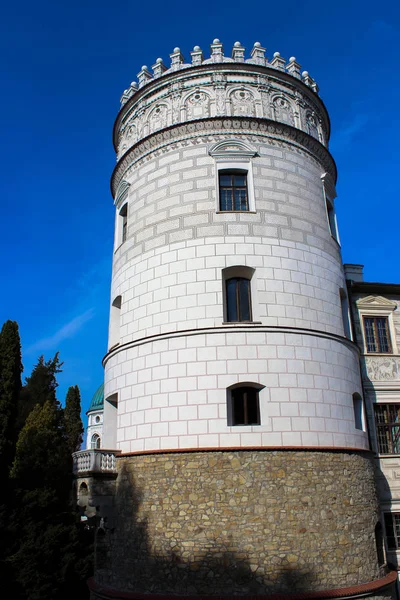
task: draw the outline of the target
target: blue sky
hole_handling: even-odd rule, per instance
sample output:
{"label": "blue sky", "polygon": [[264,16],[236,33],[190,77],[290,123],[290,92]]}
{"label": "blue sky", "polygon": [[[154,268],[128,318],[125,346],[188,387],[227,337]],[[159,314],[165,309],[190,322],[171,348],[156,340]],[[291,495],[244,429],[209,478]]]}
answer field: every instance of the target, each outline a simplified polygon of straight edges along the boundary
{"label": "blue sky", "polygon": [[84,0],[64,2],[23,0],[17,4],[4,3],[1,10],[0,55],[2,60],[0,125],[2,134],[0,239],[1,281],[0,323],[12,318],[20,323],[26,376],[41,353],[50,358],[58,349],[65,368],[60,377],[59,398],[63,400],[69,385],[80,385],[85,411],[103,376],[101,360],[106,350],[114,211],[108,184],[115,160],[110,136],[122,93],[144,64],[151,66],[160,55],[167,64],[173,48],[178,45],[187,58],[194,45],[200,45],[206,54],[215,36],[223,41],[227,55],[236,39],[247,47],[247,55],[256,40],[266,46],[268,58],[277,50],[285,59],[293,55],[320,85],[320,94],[330,113],[332,126],[331,149],[339,170],[337,209],[344,261],[365,264],[365,278],[371,281],[400,282],[398,251],[398,199],[399,75],[400,8],[398,3],[350,0],[327,3],[316,0],[259,3],[227,2],[199,3]]}

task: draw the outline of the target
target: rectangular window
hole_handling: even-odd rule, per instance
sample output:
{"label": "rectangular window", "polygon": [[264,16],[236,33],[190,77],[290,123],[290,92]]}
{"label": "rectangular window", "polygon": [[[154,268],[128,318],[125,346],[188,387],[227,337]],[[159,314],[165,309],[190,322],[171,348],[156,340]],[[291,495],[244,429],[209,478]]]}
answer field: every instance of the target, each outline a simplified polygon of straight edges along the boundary
{"label": "rectangular window", "polygon": [[231,398],[231,421],[230,425],[260,425],[259,396],[259,391],[257,388],[249,387],[241,387],[230,390]]}
{"label": "rectangular window", "polygon": [[228,322],[241,322],[246,321],[248,322],[252,320],[251,310],[250,281],[246,278],[236,277],[226,280],[226,318]]}
{"label": "rectangular window", "polygon": [[247,171],[235,170],[230,171],[222,170],[219,173],[219,186],[220,208],[221,211],[249,211],[249,203],[247,183]]}
{"label": "rectangular window", "polygon": [[363,402],[361,397],[359,394],[355,393],[354,395],[353,393],[353,404],[354,418],[355,428],[359,430],[363,430]]}
{"label": "rectangular window", "polygon": [[376,431],[377,435],[378,451],[381,454],[400,454],[400,404],[375,404],[374,408]]}
{"label": "rectangular window", "polygon": [[388,317],[363,317],[365,335],[366,349],[367,353],[391,353],[391,347],[388,323]]}
{"label": "rectangular window", "polygon": [[385,512],[384,515],[385,528],[386,532],[387,545],[389,550],[396,550],[400,548],[400,513],[395,513]]}

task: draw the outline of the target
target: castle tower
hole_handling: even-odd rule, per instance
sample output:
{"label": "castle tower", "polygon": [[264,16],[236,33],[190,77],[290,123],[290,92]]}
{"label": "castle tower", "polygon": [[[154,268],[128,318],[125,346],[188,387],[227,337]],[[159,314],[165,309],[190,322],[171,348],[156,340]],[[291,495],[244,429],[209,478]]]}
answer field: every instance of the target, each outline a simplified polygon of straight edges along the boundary
{"label": "castle tower", "polygon": [[328,590],[328,596],[382,595],[393,577],[385,574],[381,552],[377,553],[375,533],[380,521],[364,414],[357,347],[351,339],[346,288],[334,209],[336,169],[328,148],[331,123],[315,82],[293,57],[286,61],[277,52],[268,60],[260,43],[255,43],[248,59],[239,41],[234,44],[231,57],[225,56],[219,39],[215,39],[208,59],[196,45],[189,64],[175,47],[169,68],[158,58],[151,71],[145,66],[123,96],[113,132],[118,161],[111,180],[116,216],[108,354],[105,358],[104,447],[119,449],[113,518],[101,530],[95,577],[91,585],[93,598],[137,598],[139,593],[221,596],[306,592]]}

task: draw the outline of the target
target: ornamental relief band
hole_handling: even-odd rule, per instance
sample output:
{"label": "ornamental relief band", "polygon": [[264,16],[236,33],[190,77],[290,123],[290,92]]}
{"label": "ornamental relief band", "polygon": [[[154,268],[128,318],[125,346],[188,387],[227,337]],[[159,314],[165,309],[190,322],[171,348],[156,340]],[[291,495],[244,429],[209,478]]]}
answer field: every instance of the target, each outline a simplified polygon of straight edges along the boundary
{"label": "ornamental relief band", "polygon": [[365,362],[363,366],[363,374],[364,378],[377,381],[400,380],[400,358],[394,357],[365,357]]}
{"label": "ornamental relief band", "polygon": [[128,170],[150,155],[169,152],[172,143],[178,146],[183,143],[186,147],[188,141],[193,144],[206,143],[212,143],[225,140],[228,132],[233,137],[238,134],[245,135],[248,141],[287,148],[312,157],[329,173],[333,181],[336,181],[336,166],[328,150],[316,140],[299,129],[267,119],[253,118],[249,120],[244,117],[233,117],[227,118],[209,118],[171,126],[155,133],[143,140],[139,140],[128,149],[125,154],[118,162],[113,173],[111,183],[114,196],[122,179],[126,176]]}
{"label": "ornamental relief band", "polygon": [[207,86],[203,89],[198,86],[188,94],[184,93],[183,85],[178,89],[169,88],[161,97],[160,93],[156,99],[142,98],[121,122],[118,141],[118,159],[134,144],[153,132],[177,123],[217,116],[259,117],[278,121],[300,129],[326,146],[327,134],[326,127],[314,103],[287,90],[270,87],[261,91],[252,83],[228,85],[222,78],[221,81],[214,81],[212,86]]}

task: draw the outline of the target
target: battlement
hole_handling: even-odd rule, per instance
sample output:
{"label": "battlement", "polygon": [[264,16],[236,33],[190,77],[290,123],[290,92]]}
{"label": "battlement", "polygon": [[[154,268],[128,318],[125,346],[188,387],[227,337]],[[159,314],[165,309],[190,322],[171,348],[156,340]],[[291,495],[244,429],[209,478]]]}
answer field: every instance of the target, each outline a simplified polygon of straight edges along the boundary
{"label": "battlement", "polygon": [[217,37],[210,46],[211,52],[210,57],[205,59],[200,46],[195,46],[191,52],[191,63],[186,63],[180,48],[176,47],[170,55],[171,63],[169,69],[164,63],[162,58],[158,58],[152,68],[152,74],[145,64],[137,75],[138,80],[131,83],[129,88],[124,91],[120,100],[122,107],[140,88],[164,75],[188,68],[218,63],[241,63],[269,67],[286,73],[302,81],[317,94],[319,89],[316,82],[307,71],[301,72],[301,67],[294,57],[290,57],[288,61],[282,57],[279,52],[275,52],[271,61],[265,56],[266,48],[262,47],[261,42],[255,42],[250,54],[250,58],[245,59],[245,47],[238,41],[234,43],[230,57],[224,55],[223,45]]}

